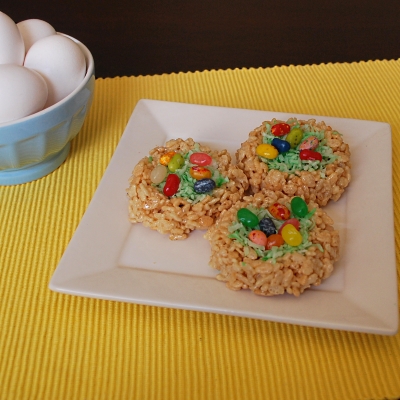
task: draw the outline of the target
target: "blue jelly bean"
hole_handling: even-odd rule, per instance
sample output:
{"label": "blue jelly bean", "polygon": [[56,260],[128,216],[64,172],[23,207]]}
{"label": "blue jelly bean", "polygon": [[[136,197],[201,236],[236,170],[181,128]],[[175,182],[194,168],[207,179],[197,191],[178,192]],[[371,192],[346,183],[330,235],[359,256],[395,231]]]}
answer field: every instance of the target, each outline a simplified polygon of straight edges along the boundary
{"label": "blue jelly bean", "polygon": [[274,138],[271,143],[278,151],[280,153],[284,153],[290,150],[291,147],[289,142],[286,141],[278,138]]}
{"label": "blue jelly bean", "polygon": [[203,194],[211,191],[215,188],[216,184],[215,184],[214,180],[213,180],[209,178],[205,178],[203,179],[197,180],[194,184],[194,190],[196,193]]}

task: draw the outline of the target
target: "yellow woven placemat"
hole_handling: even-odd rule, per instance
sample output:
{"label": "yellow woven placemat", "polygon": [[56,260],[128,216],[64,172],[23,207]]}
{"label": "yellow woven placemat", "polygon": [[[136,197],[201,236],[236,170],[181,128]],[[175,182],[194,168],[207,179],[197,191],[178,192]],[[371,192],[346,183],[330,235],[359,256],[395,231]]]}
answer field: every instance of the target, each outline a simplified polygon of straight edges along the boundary
{"label": "yellow woven placemat", "polygon": [[[185,73],[157,76],[97,79],[93,105],[82,130],[72,143],[72,150],[66,162],[52,174],[35,182],[12,187],[0,187],[0,400],[41,399],[295,399],[379,399],[400,397],[400,334],[391,337],[303,327],[242,318],[129,304],[63,295],[49,291],[48,282],[90,201],[138,100],[144,98],[212,105],[364,119],[390,122],[393,134],[393,156],[396,251],[399,257],[400,91],[400,60],[353,63]],[[378,246],[385,233],[379,232]]]}

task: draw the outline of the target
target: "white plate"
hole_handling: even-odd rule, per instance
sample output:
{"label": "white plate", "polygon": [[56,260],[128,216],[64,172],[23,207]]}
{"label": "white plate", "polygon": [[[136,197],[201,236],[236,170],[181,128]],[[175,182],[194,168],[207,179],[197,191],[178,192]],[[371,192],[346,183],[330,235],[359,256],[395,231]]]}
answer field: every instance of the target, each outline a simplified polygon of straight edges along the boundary
{"label": "white plate", "polygon": [[[387,123],[358,120],[195,105],[141,99],[136,107],[100,184],[82,220],[66,250],[50,282],[50,289],[67,294],[158,306],[210,312],[317,327],[391,335],[396,333],[398,328],[397,280],[395,254],[392,192],[391,129]],[[203,232],[196,231],[186,241],[170,241],[167,236],[128,221],[126,188],[134,166],[151,149],[173,138],[189,138],[220,149],[226,148],[233,154],[253,128],[274,117],[284,119],[293,117],[321,119],[342,133],[351,147],[352,159],[352,182],[345,194],[337,203],[331,203],[326,207],[341,235],[341,257],[332,276],[316,290],[309,290],[298,298],[288,295],[267,298],[254,295],[249,291],[233,292],[215,278],[216,272],[208,266],[210,251],[208,241],[202,238]]]}

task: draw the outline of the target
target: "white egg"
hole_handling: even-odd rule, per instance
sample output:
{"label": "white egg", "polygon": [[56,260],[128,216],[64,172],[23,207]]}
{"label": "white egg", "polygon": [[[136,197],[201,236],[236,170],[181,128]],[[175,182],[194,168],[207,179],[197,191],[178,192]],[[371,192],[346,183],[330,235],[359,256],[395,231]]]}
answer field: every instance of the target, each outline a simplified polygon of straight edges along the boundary
{"label": "white egg", "polygon": [[48,23],[42,20],[38,19],[27,19],[16,24],[21,34],[24,41],[25,47],[25,53],[29,50],[33,43],[43,38],[51,35],[55,35],[56,33],[55,29]]}
{"label": "white egg", "polygon": [[47,99],[48,92],[46,83],[39,73],[19,65],[13,64],[0,64],[0,123],[12,121],[19,119],[37,112],[43,109]]}
{"label": "white egg", "polygon": [[47,84],[49,93],[45,107],[51,106],[64,98],[72,92],[80,84],[84,77],[86,72],[86,64],[84,55],[77,43],[62,35],[56,34],[41,39],[34,43],[27,53],[25,59],[24,66],[35,70],[43,76]]}
{"label": "white egg", "polygon": [[2,12],[0,12],[0,64],[13,64],[22,65],[24,61],[25,52],[25,48],[23,39],[21,34],[16,25],[12,19]]}

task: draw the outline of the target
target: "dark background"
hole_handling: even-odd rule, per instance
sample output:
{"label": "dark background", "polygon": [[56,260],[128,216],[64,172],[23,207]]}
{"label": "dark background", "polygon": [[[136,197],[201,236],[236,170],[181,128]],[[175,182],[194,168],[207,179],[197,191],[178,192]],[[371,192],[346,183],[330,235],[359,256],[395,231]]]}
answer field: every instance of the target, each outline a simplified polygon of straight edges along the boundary
{"label": "dark background", "polygon": [[84,43],[91,51],[95,60],[97,77],[145,75],[213,69],[315,64],[333,62],[346,62],[400,58],[400,0],[347,0],[328,1],[306,0],[302,1],[286,0],[200,0],[196,1],[166,0],[131,1],[127,0],[71,0],[60,3],[44,0],[25,2],[14,0],[0,9],[16,22],[33,18],[43,19],[52,25],[57,31],[70,35]]}

